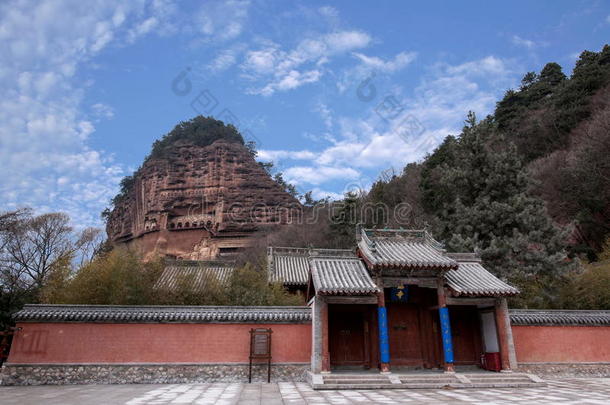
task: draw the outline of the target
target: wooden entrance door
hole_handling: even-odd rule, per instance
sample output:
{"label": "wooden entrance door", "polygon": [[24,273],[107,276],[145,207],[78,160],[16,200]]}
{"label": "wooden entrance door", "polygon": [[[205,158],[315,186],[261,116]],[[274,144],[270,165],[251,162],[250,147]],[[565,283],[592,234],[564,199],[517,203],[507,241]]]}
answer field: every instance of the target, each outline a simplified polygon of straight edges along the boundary
{"label": "wooden entrance door", "polygon": [[332,306],[329,306],[329,346],[331,366],[365,366],[365,351],[364,318],[363,313],[361,309],[350,305],[342,305]]}
{"label": "wooden entrance door", "polygon": [[400,365],[423,366],[423,357],[421,347],[421,332],[417,305],[411,304],[393,303],[395,304],[388,304],[388,326],[389,332],[391,364]]}
{"label": "wooden entrance door", "polygon": [[480,330],[478,315],[476,308],[460,307],[450,307],[450,317],[455,364],[468,365],[480,364],[481,347]]}

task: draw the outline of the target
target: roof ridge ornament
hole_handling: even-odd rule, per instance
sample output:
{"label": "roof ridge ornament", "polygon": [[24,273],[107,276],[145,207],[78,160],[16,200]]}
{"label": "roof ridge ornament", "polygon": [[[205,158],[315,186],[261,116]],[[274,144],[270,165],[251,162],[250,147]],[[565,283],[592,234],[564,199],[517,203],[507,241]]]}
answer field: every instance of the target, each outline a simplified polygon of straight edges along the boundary
{"label": "roof ridge ornament", "polygon": [[362,241],[364,241],[371,251],[373,253],[377,252],[376,251],[376,243],[368,237],[367,230],[361,225],[363,224],[358,224],[360,228],[360,234]]}
{"label": "roof ridge ornament", "polygon": [[449,252],[445,254],[451,258],[459,262],[482,262],[482,260],[480,256],[477,252],[457,252],[449,253]]}
{"label": "roof ridge ornament", "polygon": [[359,243],[362,253],[369,262],[374,266],[387,268],[416,269],[423,271],[439,271],[457,269],[458,263],[447,256],[443,245],[434,239],[426,229],[400,229],[361,229],[361,238]]}
{"label": "roof ridge ornament", "polygon": [[435,248],[444,252],[446,251],[444,244],[436,240],[432,235],[427,229],[423,229],[424,235],[424,237],[425,241]]}

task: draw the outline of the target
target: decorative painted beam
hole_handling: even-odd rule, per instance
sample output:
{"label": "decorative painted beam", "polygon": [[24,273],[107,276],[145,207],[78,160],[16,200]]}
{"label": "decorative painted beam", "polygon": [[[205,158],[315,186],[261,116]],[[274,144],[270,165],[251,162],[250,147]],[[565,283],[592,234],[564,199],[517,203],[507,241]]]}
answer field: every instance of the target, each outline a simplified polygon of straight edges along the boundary
{"label": "decorative painted beam", "polygon": [[437,278],[425,277],[383,277],[383,287],[395,287],[401,285],[416,285],[420,287],[429,288],[437,288]]}

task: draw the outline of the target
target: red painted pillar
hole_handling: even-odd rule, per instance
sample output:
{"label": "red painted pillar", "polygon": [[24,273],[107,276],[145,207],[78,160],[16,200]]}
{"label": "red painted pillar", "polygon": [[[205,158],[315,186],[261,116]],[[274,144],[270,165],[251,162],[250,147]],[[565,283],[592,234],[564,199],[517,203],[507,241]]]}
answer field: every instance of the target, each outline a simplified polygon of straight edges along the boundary
{"label": "red painted pillar", "polygon": [[[453,347],[451,337],[451,330],[449,320],[449,315],[446,303],[446,299],[444,285],[444,279],[440,278],[438,282],[438,286],[437,290],[439,311],[441,319],[441,334],[447,334],[447,336],[442,335],[443,341],[444,360],[443,363],[445,372],[454,372],[453,353]],[[442,318],[446,316],[446,320]],[[446,323],[446,327],[442,326]],[[451,359],[448,362],[447,359]]]}
{"label": "red painted pillar", "polygon": [[329,330],[328,332],[329,325],[328,318],[329,320],[328,309],[328,305],[325,301],[321,309],[321,314],[322,344],[322,359],[321,372],[330,372],[330,367],[329,344]]}
{"label": "red painted pillar", "polygon": [[510,348],[508,335],[510,324],[507,320],[509,315],[507,306],[506,299],[496,299],[495,311],[497,332],[499,343],[502,371],[511,371],[510,358]]}

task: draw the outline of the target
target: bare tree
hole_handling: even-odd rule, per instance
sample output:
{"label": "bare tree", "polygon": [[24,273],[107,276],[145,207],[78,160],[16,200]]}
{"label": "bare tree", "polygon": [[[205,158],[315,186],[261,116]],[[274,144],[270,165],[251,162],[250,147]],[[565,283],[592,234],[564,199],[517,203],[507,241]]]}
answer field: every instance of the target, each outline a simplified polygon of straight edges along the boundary
{"label": "bare tree", "polygon": [[23,269],[16,268],[10,260],[8,260],[7,247],[13,236],[31,217],[31,211],[28,209],[20,209],[13,211],[0,212],[0,331],[10,325],[12,321],[10,315],[22,305],[25,301],[29,300],[29,296],[27,288],[26,277]]}
{"label": "bare tree", "polygon": [[27,288],[40,288],[56,264],[61,260],[69,258],[74,252],[74,248],[71,238],[72,229],[69,225],[69,217],[62,213],[51,213],[28,218],[17,226],[12,227],[8,232],[1,258],[3,274],[3,278],[12,282],[21,283]]}
{"label": "bare tree", "polygon": [[16,210],[12,211],[0,212],[0,254],[3,253],[7,243],[10,240],[9,235],[27,218],[31,218],[31,210],[27,208],[23,208]]}
{"label": "bare tree", "polygon": [[75,254],[81,268],[85,264],[91,262],[95,257],[100,252],[105,241],[104,233],[101,229],[93,227],[88,227],[80,232],[75,243]]}
{"label": "bare tree", "polygon": [[20,288],[25,288],[24,281],[24,271],[15,267],[9,257],[7,250],[8,245],[12,240],[14,235],[19,232],[24,225],[31,217],[31,210],[25,208],[13,211],[8,211],[0,213],[0,291],[7,293],[12,292]]}

